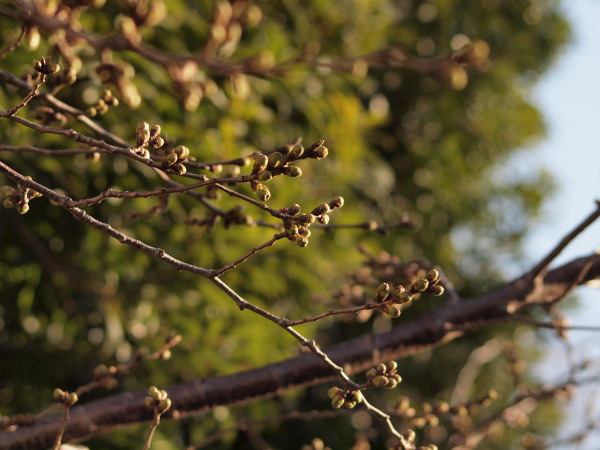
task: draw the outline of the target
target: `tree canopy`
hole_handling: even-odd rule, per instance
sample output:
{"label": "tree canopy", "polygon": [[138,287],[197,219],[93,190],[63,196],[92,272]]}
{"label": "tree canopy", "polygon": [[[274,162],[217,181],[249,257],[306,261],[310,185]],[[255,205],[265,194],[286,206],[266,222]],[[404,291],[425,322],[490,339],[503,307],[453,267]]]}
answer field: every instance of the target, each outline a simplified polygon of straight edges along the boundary
{"label": "tree canopy", "polygon": [[[527,435],[531,442],[552,436],[561,415],[553,400],[569,391],[569,382],[551,389],[539,387],[523,363],[537,358],[543,341],[530,327],[547,318],[560,335],[566,330],[553,306],[574,287],[598,276],[600,264],[594,255],[548,271],[555,254],[523,256],[522,242],[554,184],[542,167],[508,177],[497,169],[544,134],[543,117],[530,100],[530,90],[570,37],[557,2],[480,0],[468,7],[456,0],[231,1],[14,1],[1,5],[0,169],[4,207],[0,219],[0,446],[43,446],[85,439],[91,448],[130,448],[152,438],[155,448],[209,447],[216,448],[320,448],[318,439],[331,448],[438,445],[442,448],[508,448]],[[512,283],[506,280],[507,268],[525,257],[534,268]],[[71,419],[30,415],[60,404]],[[166,420],[146,439],[150,421]],[[526,408],[547,399],[536,415]],[[111,433],[114,426],[146,421]]]}

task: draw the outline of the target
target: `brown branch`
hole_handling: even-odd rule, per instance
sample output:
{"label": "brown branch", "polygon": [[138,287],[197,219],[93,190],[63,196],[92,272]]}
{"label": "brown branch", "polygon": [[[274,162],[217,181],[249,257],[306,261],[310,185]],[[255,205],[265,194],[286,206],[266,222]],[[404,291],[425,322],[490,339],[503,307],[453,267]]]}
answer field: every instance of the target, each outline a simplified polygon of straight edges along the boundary
{"label": "brown branch", "polygon": [[[429,348],[444,344],[465,334],[457,328],[466,324],[473,324],[472,329],[480,329],[509,315],[508,308],[514,302],[527,298],[533,302],[543,303],[545,299],[553,299],[580,274],[582,268],[591,262],[591,266],[580,284],[600,277],[600,255],[593,254],[570,262],[546,273],[534,290],[531,285],[520,278],[504,286],[480,296],[447,305],[438,310],[384,333],[364,335],[328,348],[326,352],[335,364],[342,365],[347,374],[357,373],[383,361],[403,358]],[[173,402],[172,410],[165,417],[181,417],[205,411],[218,405],[228,405],[245,403],[261,398],[275,396],[286,390],[317,384],[330,380],[335,376],[316,354],[306,353],[292,359],[245,372],[226,376],[193,381],[166,389]],[[71,408],[71,418],[67,425],[64,438],[66,442],[83,439],[106,432],[116,426],[152,419],[152,414],[144,404],[145,392],[119,394],[99,401]],[[0,434],[0,448],[18,445],[34,447],[50,446],[57,432],[59,420],[55,417],[45,419],[31,426]]]}

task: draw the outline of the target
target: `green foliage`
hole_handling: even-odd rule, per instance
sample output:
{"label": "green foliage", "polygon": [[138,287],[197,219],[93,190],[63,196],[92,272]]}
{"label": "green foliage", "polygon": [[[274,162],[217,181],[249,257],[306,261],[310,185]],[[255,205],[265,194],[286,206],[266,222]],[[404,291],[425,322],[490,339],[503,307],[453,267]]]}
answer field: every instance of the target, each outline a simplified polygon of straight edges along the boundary
{"label": "green foliage", "polygon": [[[324,138],[331,155],[324,161],[302,160],[300,179],[280,176],[266,183],[271,193],[270,207],[283,208],[299,202],[303,213],[342,194],[347,206],[331,214],[331,223],[398,223],[406,213],[418,228],[415,232],[393,229],[384,237],[362,230],[341,229],[331,233],[313,229],[308,248],[302,249],[283,238],[223,278],[246,299],[288,318],[308,317],[336,306],[333,295],[347,284],[346,274],[358,269],[364,258],[357,250],[360,244],[375,254],[384,249],[406,261],[421,257],[441,266],[463,294],[470,295],[502,282],[503,271],[497,255],[517,254],[523,237],[552,183],[541,171],[507,183],[497,181],[496,170],[516,152],[544,135],[543,118],[527,97],[533,82],[543,73],[568,37],[568,27],[554,1],[541,10],[529,1],[481,1],[466,7],[459,0],[411,1],[280,1],[251,3],[239,45],[222,51],[220,57],[238,62],[250,57],[250,75],[231,79],[225,69],[199,68],[203,92],[172,82],[167,72],[134,52],[113,52],[108,59],[125,70],[126,84],[103,84],[97,70],[99,54],[89,46],[81,52],[82,66],[76,83],[61,90],[58,98],[83,110],[95,106],[104,88],[112,89],[122,104],[93,119],[134,146],[138,121],[161,125],[167,146],[186,145],[193,160],[205,162],[225,161],[291,143],[301,136],[305,145]],[[51,402],[51,391],[57,386],[70,390],[89,381],[92,368],[99,363],[127,362],[139,347],[158,348],[171,333],[185,337],[169,361],[138,368],[119,389],[144,389],[151,384],[160,386],[257,367],[295,355],[298,344],[273,325],[239,308],[206,280],[174,269],[73,220],[66,211],[38,198],[24,218],[4,210],[0,216],[0,381],[0,411],[5,415],[40,410]],[[190,224],[190,220],[207,218],[207,210],[191,196],[171,196],[166,209],[155,215],[144,214],[159,203],[157,199],[110,199],[85,209],[95,217],[182,260],[207,268],[219,269],[274,236],[273,228],[215,224],[211,229]],[[82,155],[49,157],[30,153],[0,152],[3,162],[49,187],[59,187],[74,198],[90,197],[105,189],[149,190],[162,184],[152,170],[119,156],[88,159]],[[291,65],[285,76],[257,70],[271,62],[281,63],[302,52],[322,54],[320,62],[339,61],[403,44],[411,55],[426,58],[457,52],[460,43],[479,38],[490,45],[490,62],[469,73],[469,85],[458,92],[440,82],[441,77],[374,65],[364,74],[360,58],[334,68],[307,64]],[[215,2],[169,1],[163,21],[141,30],[144,41],[168,53],[200,54],[209,38]],[[481,336],[402,363],[403,389],[426,401],[447,395],[469,351],[487,337]],[[350,319],[332,326],[333,319],[303,326],[302,333],[332,342],[383,326],[375,314],[364,323]],[[0,129],[0,141],[59,150],[70,144],[63,138],[5,124]],[[83,28],[98,35],[111,33],[122,4],[110,1],[101,9],[85,9],[80,17]],[[35,52],[20,48],[3,60],[3,69],[19,74],[43,55],[56,57],[56,52],[45,39]],[[315,402],[309,393],[286,399],[287,404],[252,405],[257,418],[280,409],[307,409]],[[347,420],[335,419],[335,448],[350,447],[356,434]],[[268,429],[267,435],[282,446],[290,446],[289,431],[301,426],[293,422]],[[221,424],[212,418],[184,423],[196,440]],[[314,422],[294,444],[326,435],[333,422]],[[19,30],[9,18],[0,15],[2,48],[15,38]],[[141,439],[124,435],[94,441],[100,449]],[[0,104],[15,105],[19,98],[12,88],[1,85]],[[219,208],[227,211],[241,203],[217,191]],[[257,221],[269,221],[267,214],[246,204],[243,211]],[[409,314],[417,314],[440,304],[436,298],[418,304]],[[157,439],[179,433],[175,425],[159,428]],[[33,121],[40,101],[19,112]],[[89,135],[89,131],[75,121],[66,125]],[[189,442],[171,437],[174,448]],[[239,186],[239,192],[252,196],[249,186]],[[246,448],[229,437],[231,447]],[[247,406],[231,413],[245,415]]]}

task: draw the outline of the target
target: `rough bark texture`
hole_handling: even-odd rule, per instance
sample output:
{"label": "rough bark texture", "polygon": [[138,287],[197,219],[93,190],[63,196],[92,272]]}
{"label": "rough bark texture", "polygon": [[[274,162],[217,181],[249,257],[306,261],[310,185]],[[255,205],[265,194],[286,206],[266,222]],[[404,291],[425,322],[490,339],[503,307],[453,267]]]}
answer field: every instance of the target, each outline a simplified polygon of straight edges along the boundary
{"label": "rough bark texture", "polygon": [[[545,274],[535,280],[528,274],[484,295],[453,303],[411,322],[400,324],[388,332],[361,336],[326,349],[326,353],[349,373],[361,371],[383,361],[402,358],[430,347],[440,345],[464,335],[468,331],[481,328],[503,320],[510,320],[510,315],[534,304],[546,304],[559,301],[575,286],[600,277],[600,255],[596,254],[574,260]],[[238,374],[195,381],[167,388],[173,407],[163,417],[175,418],[207,410],[215,406],[237,404],[275,395],[288,389],[317,384],[336,377],[331,370],[314,354],[306,353],[292,359]],[[151,419],[151,411],[144,405],[145,391],[115,395],[102,400],[72,408],[62,442],[76,441],[107,432],[118,427]],[[35,424],[0,433],[0,449],[45,448],[51,446],[59,431],[60,415],[41,420]]]}

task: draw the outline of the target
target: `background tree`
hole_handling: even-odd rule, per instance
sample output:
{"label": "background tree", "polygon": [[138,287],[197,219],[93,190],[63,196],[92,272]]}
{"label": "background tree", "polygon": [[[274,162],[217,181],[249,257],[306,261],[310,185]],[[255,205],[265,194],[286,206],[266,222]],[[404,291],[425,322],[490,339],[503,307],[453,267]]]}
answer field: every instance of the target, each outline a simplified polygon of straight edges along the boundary
{"label": "background tree", "polygon": [[[146,391],[149,386],[185,386],[166,390],[174,406],[163,412],[161,393],[154,393],[155,408],[143,405],[144,393],[131,397],[108,397],[112,404],[92,402],[106,393],[98,388],[81,398],[110,417],[105,426],[177,413],[179,420],[161,423],[153,442],[176,448],[189,445],[294,447],[318,437],[334,449],[362,444],[412,446],[410,430],[416,431],[418,445],[473,446],[485,439],[485,448],[507,448],[523,437],[523,429],[491,433],[493,424],[523,425],[542,438],[554,430],[560,414],[550,401],[524,424],[532,402],[564,392],[571,379],[556,388],[536,389],[522,363],[536,357],[535,344],[522,349],[518,343],[534,337],[513,322],[528,320],[506,305],[557,302],[573,287],[598,275],[595,255],[545,275],[552,254],[518,282],[505,284],[506,267],[519,257],[523,235],[552,185],[547,174],[499,180],[495,168],[543,133],[541,115],[527,100],[528,90],[569,36],[555,3],[481,1],[467,10],[455,1],[291,2],[138,2],[11,2],[0,7],[3,35],[1,157],[6,207],[16,207],[0,215],[2,276],[0,398],[5,430],[0,440],[57,438],[60,420],[14,416],[50,405],[54,388],[74,391],[90,382],[122,392]],[[334,379],[332,366],[298,353],[298,333],[317,342],[349,375],[398,357],[402,384],[394,390],[367,389],[365,396],[382,411],[393,413],[393,427],[362,411],[332,412],[324,380],[333,379],[343,391],[354,386]],[[393,321],[389,296],[376,303],[376,289],[384,282],[410,290],[417,279],[424,279],[434,264],[442,268],[446,297],[425,296]],[[147,423],[107,435],[77,428],[80,409],[58,391],[55,400],[71,413],[62,440],[88,436],[90,448],[130,447],[143,442]],[[296,235],[290,206],[297,203],[305,214],[325,203],[309,237]],[[347,313],[315,320],[270,324],[240,307],[271,318],[306,319],[337,309]],[[435,350],[432,346],[510,316],[513,324],[492,326]],[[234,402],[306,385],[316,385],[241,406]],[[217,395],[207,403],[192,387],[199,377]],[[380,335],[382,353],[368,352],[359,344]],[[151,360],[173,355],[169,362],[143,361],[140,351],[147,346]],[[258,152],[272,157],[266,169],[276,177],[268,181]],[[497,287],[501,290],[468,302],[461,300]],[[266,366],[256,379],[243,371]],[[277,152],[288,159],[276,166],[272,155]],[[54,202],[30,198],[35,190]],[[274,380],[272,371],[295,375]],[[233,432],[207,436],[233,426]],[[204,413],[181,418],[196,408]],[[118,409],[129,404],[136,414]],[[552,323],[562,333],[558,315]]]}

